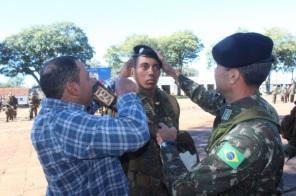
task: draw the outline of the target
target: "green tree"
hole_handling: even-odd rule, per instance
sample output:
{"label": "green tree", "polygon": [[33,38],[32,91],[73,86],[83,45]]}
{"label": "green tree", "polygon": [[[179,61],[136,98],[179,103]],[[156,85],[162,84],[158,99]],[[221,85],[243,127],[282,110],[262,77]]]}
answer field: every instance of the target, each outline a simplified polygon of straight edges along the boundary
{"label": "green tree", "polygon": [[[275,62],[273,63],[272,70],[277,71],[290,72],[291,74],[291,80],[293,80],[293,76],[294,70],[296,67],[296,36],[279,28],[270,28],[265,31],[265,34],[273,39],[274,45],[273,55],[275,59]],[[266,82],[266,87],[268,92],[270,92],[270,74]]]}
{"label": "green tree", "polygon": [[205,55],[207,62],[207,69],[210,69],[216,65],[216,61],[214,59],[212,55],[212,47],[206,51]]}
{"label": "green tree", "polygon": [[274,45],[274,47],[273,54],[275,58],[275,62],[273,66],[273,69],[277,71],[281,70],[285,72],[291,72],[293,77],[293,72],[296,66],[296,39],[295,35],[278,28],[269,28],[271,29],[267,29],[265,34],[273,39]]}
{"label": "green tree", "polygon": [[108,64],[112,67],[112,74],[113,76],[118,74],[124,62],[126,62],[131,55],[134,46],[141,44],[144,44],[150,46],[155,49],[158,49],[157,39],[151,38],[147,36],[149,35],[134,35],[127,37],[124,41],[124,42],[117,46],[114,45],[108,48],[106,53],[104,56],[104,58]]}
{"label": "green tree", "polygon": [[24,76],[20,75],[18,75],[15,77],[9,78],[8,81],[4,82],[5,83],[0,83],[0,87],[19,87],[23,85],[24,80]]}
{"label": "green tree", "polygon": [[[189,31],[180,31],[168,36],[165,36],[157,38],[152,38],[146,35],[134,35],[127,37],[125,41],[122,44],[108,48],[106,53],[104,57],[107,63],[112,66],[112,70],[113,74],[117,74],[124,62],[128,60],[132,52],[133,47],[139,44],[144,44],[149,46],[162,53],[165,57],[168,63],[182,71],[184,67],[188,65],[195,60],[198,56],[199,52],[203,49],[203,45],[198,37]],[[197,75],[197,72],[193,72],[190,68],[186,67],[185,71],[189,76],[189,72]],[[177,93],[180,95],[180,88]]]}
{"label": "green tree", "polygon": [[[204,47],[200,39],[193,33],[189,31],[180,31],[175,33],[171,35],[160,38],[161,47],[160,47],[168,63],[169,63],[173,66],[181,71],[182,71],[184,66],[187,66],[199,57],[199,53],[203,48]],[[178,93],[176,94],[180,95],[180,88],[178,88]]]}
{"label": "green tree", "polygon": [[124,62],[123,61],[121,58],[122,55],[123,57],[122,51],[116,46],[112,46],[108,48],[106,54],[105,53],[104,58],[109,66],[112,67],[112,71],[111,75],[114,76],[118,75],[119,72]]}
{"label": "green tree", "polygon": [[0,45],[0,74],[3,74],[9,77],[15,77],[17,74],[30,75],[39,83],[39,73],[44,62],[52,58],[62,55],[73,55],[85,62],[87,60],[92,58],[94,52],[92,47],[88,43],[88,39],[83,30],[72,23],[64,22],[46,26],[36,26],[25,30],[15,35],[7,37]]}
{"label": "green tree", "polygon": [[168,36],[167,36],[160,38],[161,47],[160,45],[161,50],[165,55],[167,62],[181,71],[182,71],[184,64],[185,66],[189,64],[198,57],[199,53],[203,48],[204,47],[201,41],[196,35],[189,31],[180,31]]}
{"label": "green tree", "polygon": [[128,37],[127,37],[125,41],[120,45],[120,49],[129,57],[134,47],[135,46],[141,44],[147,45],[157,50],[158,50],[159,46],[158,41],[156,38],[152,38],[147,35],[133,35]]}

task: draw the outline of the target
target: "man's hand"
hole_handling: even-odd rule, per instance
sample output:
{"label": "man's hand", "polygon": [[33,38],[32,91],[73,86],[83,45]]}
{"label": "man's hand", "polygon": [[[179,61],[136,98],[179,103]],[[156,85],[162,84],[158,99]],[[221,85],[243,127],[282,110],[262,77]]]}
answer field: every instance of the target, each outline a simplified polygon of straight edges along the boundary
{"label": "man's hand", "polygon": [[131,80],[124,77],[118,77],[115,82],[115,87],[116,93],[119,97],[120,96],[126,93],[133,92],[138,92],[138,87],[136,83]]}
{"label": "man's hand", "polygon": [[127,78],[131,76],[131,69],[133,66],[134,61],[131,59],[130,59],[126,62],[125,63],[121,70],[119,74],[119,77],[123,77]]}
{"label": "man's hand", "polygon": [[167,63],[164,57],[160,52],[156,51],[157,54],[159,58],[162,62],[162,68],[165,73],[172,77],[176,80],[178,78],[179,74],[179,72],[175,70],[172,66]]}
{"label": "man's hand", "polygon": [[161,144],[164,140],[169,141],[167,140],[171,141],[175,141],[175,140],[177,136],[177,129],[175,127],[171,127],[169,128],[166,124],[162,123],[159,123],[159,127],[160,127],[157,132],[156,135],[156,139],[158,144]]}

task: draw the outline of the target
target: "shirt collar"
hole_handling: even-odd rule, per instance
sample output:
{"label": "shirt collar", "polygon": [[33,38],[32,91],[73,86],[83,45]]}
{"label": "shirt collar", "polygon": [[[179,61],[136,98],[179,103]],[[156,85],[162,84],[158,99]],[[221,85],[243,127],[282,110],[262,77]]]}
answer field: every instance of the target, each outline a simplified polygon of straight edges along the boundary
{"label": "shirt collar", "polygon": [[77,103],[65,101],[58,99],[48,98],[44,98],[46,99],[43,99],[42,103],[42,107],[47,107],[51,108],[62,107],[72,109],[85,110],[85,106]]}

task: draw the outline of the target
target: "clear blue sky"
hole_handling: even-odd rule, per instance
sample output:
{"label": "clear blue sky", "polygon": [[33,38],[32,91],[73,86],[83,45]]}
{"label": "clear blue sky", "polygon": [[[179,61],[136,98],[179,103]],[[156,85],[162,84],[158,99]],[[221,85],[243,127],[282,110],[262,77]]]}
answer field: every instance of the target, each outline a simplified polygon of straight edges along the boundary
{"label": "clear blue sky", "polygon": [[67,21],[72,22],[82,28],[88,37],[90,45],[93,46],[96,52],[95,56],[99,61],[103,62],[102,56],[107,48],[111,45],[120,43],[128,36],[134,34],[148,34],[149,36],[156,37],[162,35],[167,35],[180,30],[190,30],[203,40],[206,47],[209,47],[224,37],[237,31],[238,28],[244,28],[250,31],[264,32],[264,29],[272,27],[279,27],[296,35],[296,0],[207,0],[144,0],[140,1],[134,0],[86,0],[82,1],[68,0],[50,0],[46,1],[38,0],[0,0],[1,11],[0,12],[0,41],[13,34],[15,34],[26,28],[36,25],[51,24],[55,22]]}

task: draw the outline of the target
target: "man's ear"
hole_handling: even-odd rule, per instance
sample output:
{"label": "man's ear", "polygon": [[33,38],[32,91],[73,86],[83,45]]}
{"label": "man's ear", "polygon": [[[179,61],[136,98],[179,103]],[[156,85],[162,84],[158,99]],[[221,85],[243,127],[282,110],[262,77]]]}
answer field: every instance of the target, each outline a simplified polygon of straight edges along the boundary
{"label": "man's ear", "polygon": [[238,69],[230,69],[229,72],[229,80],[231,84],[236,84],[237,82],[241,77],[240,73]]}
{"label": "man's ear", "polygon": [[66,84],[65,88],[69,94],[75,96],[79,95],[80,91],[78,83],[73,81],[68,81]]}
{"label": "man's ear", "polygon": [[135,66],[131,67],[131,76],[134,77],[135,67],[133,67]]}

